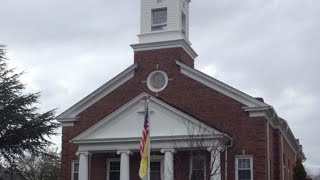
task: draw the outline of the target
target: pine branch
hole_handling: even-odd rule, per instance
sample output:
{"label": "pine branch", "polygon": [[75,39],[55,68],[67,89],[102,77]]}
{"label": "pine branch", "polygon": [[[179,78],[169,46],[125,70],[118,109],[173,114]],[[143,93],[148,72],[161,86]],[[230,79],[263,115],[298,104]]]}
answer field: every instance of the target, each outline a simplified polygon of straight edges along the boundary
{"label": "pine branch", "polygon": [[23,157],[25,152],[27,152],[33,155],[39,155],[44,152],[48,146],[52,144],[47,138],[56,134],[55,130],[59,127],[59,124],[53,121],[54,119],[55,110],[51,110],[43,113],[42,114],[37,106],[40,95],[40,93],[24,93],[25,89],[25,85],[19,81],[24,72],[16,73],[16,69],[9,69],[7,63],[8,59],[6,58],[5,47],[6,46],[0,45],[0,158],[4,159],[5,163],[14,168],[15,164],[19,158]]}

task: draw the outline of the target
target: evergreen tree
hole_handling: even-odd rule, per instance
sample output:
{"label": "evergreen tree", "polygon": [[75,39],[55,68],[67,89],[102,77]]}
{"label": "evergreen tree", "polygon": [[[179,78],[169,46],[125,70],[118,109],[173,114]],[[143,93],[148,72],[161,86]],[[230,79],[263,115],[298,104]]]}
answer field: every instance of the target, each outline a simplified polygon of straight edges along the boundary
{"label": "evergreen tree", "polygon": [[296,164],[293,170],[294,171],[293,178],[295,180],[306,180],[307,176],[307,173],[303,165],[301,160],[297,160]]}
{"label": "evergreen tree", "polygon": [[56,134],[55,130],[59,125],[55,122],[53,122],[54,118],[54,109],[43,113],[38,112],[40,111],[36,105],[38,101],[40,93],[24,93],[25,85],[20,82],[19,78],[24,73],[16,73],[14,69],[10,69],[7,64],[6,51],[4,46],[0,44],[0,157],[0,161],[4,166],[14,168],[15,165],[18,159],[26,153],[33,155],[39,155],[46,152],[47,147],[52,144],[47,138]]}

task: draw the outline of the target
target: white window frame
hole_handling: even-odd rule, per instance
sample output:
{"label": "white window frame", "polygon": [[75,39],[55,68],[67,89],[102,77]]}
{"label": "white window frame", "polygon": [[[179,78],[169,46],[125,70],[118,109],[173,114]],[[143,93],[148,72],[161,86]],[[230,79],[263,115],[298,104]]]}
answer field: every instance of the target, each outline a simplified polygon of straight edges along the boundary
{"label": "white window frame", "polygon": [[161,180],[165,179],[164,178],[164,156],[162,155],[151,155],[150,163],[151,162],[160,162],[160,172]]}
{"label": "white window frame", "polygon": [[235,174],[236,180],[240,180],[238,178],[238,160],[241,159],[249,159],[250,161],[250,166],[251,176],[251,180],[253,180],[253,156],[251,155],[239,155],[235,156]]}
{"label": "white window frame", "polygon": [[[77,163],[79,164],[79,161],[77,160],[75,160],[71,162],[71,180],[74,180],[74,164]],[[78,172],[77,171],[78,174],[78,178],[79,176],[79,169]],[[80,167],[79,166],[79,168],[80,168]]]}
{"label": "white window frame", "polygon": [[109,180],[110,166],[110,162],[120,162],[120,166],[121,165],[120,158],[108,158],[107,161],[107,170],[106,168],[107,174],[105,175],[107,175],[106,179]]}
{"label": "white window frame", "polygon": [[196,159],[203,159],[204,161],[204,180],[205,180],[207,175],[206,170],[206,157],[204,156],[191,156],[189,162],[189,180],[191,180],[192,176],[193,164],[193,160]]}
{"label": "white window frame", "polygon": [[[168,8],[166,7],[162,7],[164,8],[156,8],[151,10],[151,30],[152,32],[161,31],[165,30],[165,26],[166,28],[168,24]],[[154,24],[153,20],[154,18],[154,11],[162,11],[160,10],[165,10],[167,14],[166,15],[167,19],[165,23],[158,24]],[[157,30],[153,30],[153,28],[161,28],[162,26],[162,29]]]}

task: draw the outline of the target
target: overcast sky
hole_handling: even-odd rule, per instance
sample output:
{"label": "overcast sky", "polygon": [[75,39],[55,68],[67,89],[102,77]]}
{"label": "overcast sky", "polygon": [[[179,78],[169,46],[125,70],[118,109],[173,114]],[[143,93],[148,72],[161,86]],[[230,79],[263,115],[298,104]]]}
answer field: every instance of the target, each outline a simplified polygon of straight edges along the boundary
{"label": "overcast sky", "polygon": [[[296,137],[300,139],[304,147],[304,151],[308,159],[306,163],[308,167],[320,168],[320,115],[319,111],[320,93],[320,79],[319,75],[320,61],[320,0],[193,0],[190,7],[190,40],[199,56],[194,63],[196,68],[236,88],[255,97],[263,97],[267,103],[273,105],[280,116],[287,120]],[[123,0],[119,1],[103,0],[0,0],[0,44],[7,45],[10,66],[27,72],[22,79],[27,86],[29,92],[42,91],[40,107],[44,110],[59,108],[58,113],[69,107],[132,64],[133,60],[133,52],[129,45],[138,42],[140,0]],[[54,140],[59,143],[59,136]]]}

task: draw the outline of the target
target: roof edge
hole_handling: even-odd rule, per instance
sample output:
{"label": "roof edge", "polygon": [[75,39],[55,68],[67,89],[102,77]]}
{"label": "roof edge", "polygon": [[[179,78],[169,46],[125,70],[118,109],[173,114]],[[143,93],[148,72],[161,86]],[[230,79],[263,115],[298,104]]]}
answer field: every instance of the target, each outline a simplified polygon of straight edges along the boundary
{"label": "roof edge", "polygon": [[75,104],[66,110],[56,117],[57,121],[62,122],[60,123],[66,122],[77,121],[77,117],[76,116],[83,111],[114,90],[129,80],[134,77],[134,70],[139,66],[136,64],[134,64],[129,67],[100,87]]}
{"label": "roof edge", "polygon": [[[73,139],[69,141],[76,144],[85,144],[104,143],[125,142],[139,142],[141,139],[141,137],[129,137],[125,138],[113,138],[105,139],[107,138],[101,139],[95,139],[77,140]],[[191,137],[187,136],[183,136],[179,135],[181,136],[151,136],[150,139],[152,141],[164,141],[181,140],[185,140]],[[216,135],[202,136],[203,135],[199,136],[196,135],[192,138],[196,139],[198,138],[202,140],[203,139],[219,139],[228,138],[230,137],[223,135],[225,134],[214,134]]]}
{"label": "roof edge", "polygon": [[268,104],[262,102],[228,85],[222,82],[195,69],[191,68],[183,63],[177,60],[176,59],[176,63],[181,69],[181,73],[205,85],[229,97],[237,101],[242,103],[247,106],[251,107],[268,106]]}

